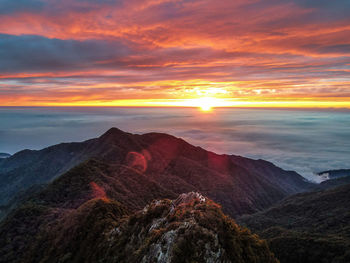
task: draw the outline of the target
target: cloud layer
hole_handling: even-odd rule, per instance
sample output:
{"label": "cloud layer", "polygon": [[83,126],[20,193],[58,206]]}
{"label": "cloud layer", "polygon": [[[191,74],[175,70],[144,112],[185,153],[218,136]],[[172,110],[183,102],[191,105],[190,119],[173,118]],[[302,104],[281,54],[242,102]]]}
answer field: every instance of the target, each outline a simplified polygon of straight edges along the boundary
{"label": "cloud layer", "polygon": [[227,92],[215,94],[220,97],[247,100],[287,100],[342,101],[350,104],[350,3],[345,0],[326,1],[246,0],[230,1],[194,0],[152,0],[148,1],[132,0],[22,0],[18,1],[0,0],[0,105],[31,105],[89,102],[112,102],[117,100],[140,99],[180,99],[198,96],[198,91],[205,92],[212,88]]}
{"label": "cloud layer", "polygon": [[111,127],[117,127],[125,131],[134,133],[161,132],[169,133],[185,139],[191,143],[219,153],[235,154],[258,159],[259,158],[271,161],[284,169],[295,170],[304,176],[310,179],[314,178],[313,173],[332,169],[349,168],[350,144],[350,136],[349,132],[350,116],[349,112],[336,111],[288,110],[246,109],[218,109],[208,114],[202,114],[198,109],[168,108],[108,108],[102,107],[80,108],[53,107],[43,108],[29,107],[23,108],[1,108],[0,123],[5,125],[0,126],[0,152],[14,153],[25,148],[38,149],[57,143],[84,140],[99,136]]}

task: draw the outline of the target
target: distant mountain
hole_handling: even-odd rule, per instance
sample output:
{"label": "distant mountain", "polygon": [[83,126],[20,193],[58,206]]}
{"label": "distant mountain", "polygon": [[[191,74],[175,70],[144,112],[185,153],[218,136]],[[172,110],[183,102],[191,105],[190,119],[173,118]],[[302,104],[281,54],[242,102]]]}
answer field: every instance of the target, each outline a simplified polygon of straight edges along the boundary
{"label": "distant mountain", "polygon": [[319,176],[326,179],[319,184],[314,186],[314,191],[321,190],[330,189],[338,186],[350,184],[350,169],[340,169],[338,170],[332,170],[326,171],[319,173]]}
{"label": "distant mountain", "polygon": [[0,262],[128,262],[132,263],[147,262],[171,263],[184,262],[236,262],[277,263],[278,261],[269,250],[267,244],[256,236],[251,234],[247,229],[242,228],[222,213],[220,206],[198,193],[181,194],[176,200],[163,199],[152,202],[139,212],[131,214],[118,202],[102,197],[89,200],[74,210],[62,210],[35,203],[25,205],[19,209],[0,226],[0,235],[5,238],[0,239]]}
{"label": "distant mountain", "polygon": [[0,159],[5,158],[7,158],[11,156],[11,154],[5,153],[0,153]]}
{"label": "distant mountain", "polygon": [[[65,143],[49,147],[39,151],[25,150],[17,153],[9,158],[0,160],[0,203],[3,216],[21,200],[26,199],[21,195],[33,186],[47,184],[77,165],[86,161],[83,166],[74,169],[61,177],[46,189],[47,196],[57,195],[57,199],[61,202],[65,197],[69,198],[68,203],[80,204],[90,199],[89,195],[83,196],[86,189],[90,189],[90,182],[100,184],[107,196],[125,204],[132,210],[139,209],[153,198],[171,198],[184,192],[199,191],[223,206],[224,211],[234,217],[243,214],[252,213],[266,208],[289,195],[313,188],[313,184],[306,182],[304,178],[297,173],[283,170],[266,161],[249,159],[237,156],[219,155],[191,145],[181,139],[166,134],[152,133],[137,135],[124,132],[116,128],[112,128],[100,137],[79,143]],[[79,192],[80,196],[76,197],[72,190]],[[75,185],[71,185],[69,181],[74,181]],[[157,196],[153,192],[162,194]]]}
{"label": "distant mountain", "polygon": [[350,184],[350,176],[345,176],[347,177],[341,177],[324,181],[319,184],[315,186],[314,190],[322,190],[329,189],[340,186]]}
{"label": "distant mountain", "polygon": [[331,179],[335,179],[343,177],[347,177],[350,176],[350,169],[340,169],[336,170],[331,170],[325,171],[318,173],[318,175],[327,180]]}
{"label": "distant mountain", "polygon": [[350,184],[322,191],[299,194],[289,197],[277,205],[263,212],[241,217],[238,222],[245,225],[262,237],[267,239],[271,249],[282,263],[299,263],[324,262],[343,263],[350,262]]}
{"label": "distant mountain", "polygon": [[6,159],[0,159],[0,178],[1,182],[0,189],[0,205],[6,207],[9,203],[20,191],[24,191],[34,185],[47,183],[68,170],[90,157],[93,153],[93,145],[93,140],[82,143],[69,143],[56,145],[39,151],[23,150]]}

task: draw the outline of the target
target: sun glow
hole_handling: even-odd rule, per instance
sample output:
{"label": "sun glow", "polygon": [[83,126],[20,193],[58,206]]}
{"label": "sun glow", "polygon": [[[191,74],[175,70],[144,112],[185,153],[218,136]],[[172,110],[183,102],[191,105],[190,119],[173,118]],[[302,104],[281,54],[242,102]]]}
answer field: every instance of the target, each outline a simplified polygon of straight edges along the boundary
{"label": "sun glow", "polygon": [[209,105],[203,105],[199,108],[201,108],[201,110],[207,112],[207,111],[211,111],[212,109],[213,108]]}
{"label": "sun glow", "polygon": [[87,99],[78,97],[70,100],[65,97],[61,99],[57,98],[53,99],[49,96],[50,102],[46,101],[47,98],[33,102],[31,97],[25,96],[17,100],[16,105],[10,100],[6,101],[6,98],[0,98],[0,105],[3,106],[59,106],[81,106],[96,107],[100,106],[111,107],[193,107],[205,112],[211,112],[214,108],[223,107],[272,108],[337,108],[350,109],[350,97],[337,99],[321,98],[316,99],[312,98],[292,98],[294,99],[264,97],[246,98],[228,98],[223,97],[219,98],[214,96],[208,97],[186,98],[148,99],[124,99],[103,101],[103,100],[92,98]]}
{"label": "sun glow", "polygon": [[217,106],[219,106],[215,104],[215,98],[207,97],[202,97],[204,98],[197,99],[195,104],[199,107],[202,111],[207,112],[211,111],[213,107]]}
{"label": "sun glow", "polygon": [[213,110],[213,108],[218,107],[226,107],[231,105],[229,104],[227,100],[219,98],[211,97],[203,97],[199,98],[189,99],[180,100],[176,100],[171,103],[172,106],[194,107],[198,108],[202,111],[205,112],[209,112]]}

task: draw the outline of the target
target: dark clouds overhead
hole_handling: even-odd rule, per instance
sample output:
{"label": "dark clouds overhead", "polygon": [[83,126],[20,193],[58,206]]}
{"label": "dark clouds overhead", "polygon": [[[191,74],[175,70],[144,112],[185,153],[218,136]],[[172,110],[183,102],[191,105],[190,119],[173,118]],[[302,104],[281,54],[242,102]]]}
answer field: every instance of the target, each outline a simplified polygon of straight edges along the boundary
{"label": "dark clouds overhead", "polygon": [[17,1],[9,0],[0,0],[0,14],[5,14],[3,15],[9,14],[25,12],[37,12],[43,9],[43,8],[46,4],[44,1],[40,0],[15,0]]}
{"label": "dark clouds overhead", "polygon": [[62,71],[79,70],[90,68],[98,67],[100,63],[110,60],[116,59],[127,56],[129,52],[127,46],[117,41],[99,40],[84,40],[86,41],[51,39],[44,37],[32,35],[23,35],[19,36],[0,34],[0,72],[48,72],[58,70]]}

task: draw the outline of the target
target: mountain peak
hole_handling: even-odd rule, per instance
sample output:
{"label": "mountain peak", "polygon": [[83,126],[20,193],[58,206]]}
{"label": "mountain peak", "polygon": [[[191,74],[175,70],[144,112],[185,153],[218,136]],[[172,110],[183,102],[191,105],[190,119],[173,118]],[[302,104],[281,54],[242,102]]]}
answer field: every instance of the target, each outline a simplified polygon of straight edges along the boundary
{"label": "mountain peak", "polygon": [[111,137],[124,135],[129,134],[123,131],[118,128],[114,127],[113,127],[111,128],[104,133],[104,134],[99,137],[102,138],[107,138]]}

